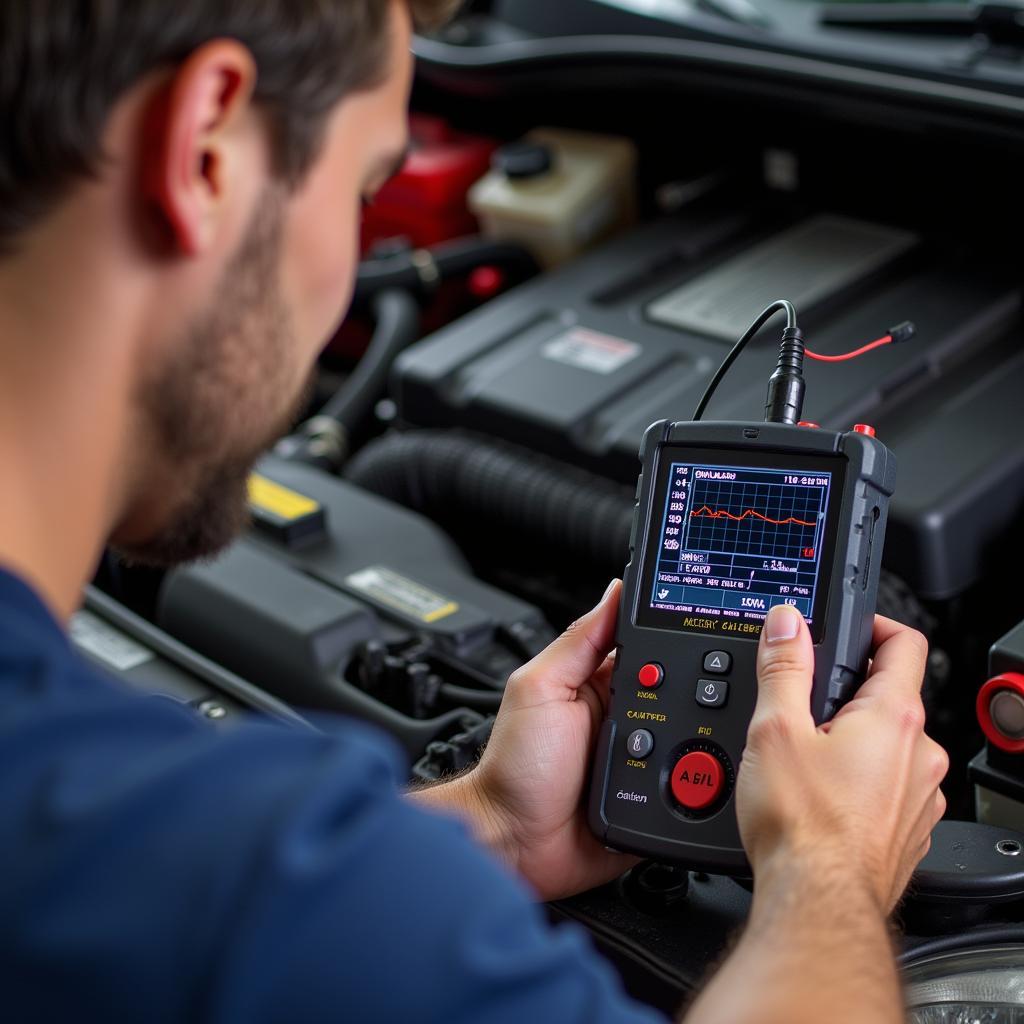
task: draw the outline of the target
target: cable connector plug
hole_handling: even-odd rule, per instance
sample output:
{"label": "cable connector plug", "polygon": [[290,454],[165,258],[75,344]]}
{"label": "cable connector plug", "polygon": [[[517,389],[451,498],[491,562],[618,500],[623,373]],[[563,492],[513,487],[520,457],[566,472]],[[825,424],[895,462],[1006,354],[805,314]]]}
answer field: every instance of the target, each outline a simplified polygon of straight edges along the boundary
{"label": "cable connector plug", "polygon": [[915,324],[909,321],[905,321],[895,326],[890,328],[888,332],[891,338],[891,344],[899,344],[911,340],[916,334],[916,328]]}
{"label": "cable connector plug", "polygon": [[765,422],[796,424],[801,420],[805,388],[803,369],[805,348],[802,331],[797,326],[787,326],[783,332],[777,367],[769,381],[765,410]]}

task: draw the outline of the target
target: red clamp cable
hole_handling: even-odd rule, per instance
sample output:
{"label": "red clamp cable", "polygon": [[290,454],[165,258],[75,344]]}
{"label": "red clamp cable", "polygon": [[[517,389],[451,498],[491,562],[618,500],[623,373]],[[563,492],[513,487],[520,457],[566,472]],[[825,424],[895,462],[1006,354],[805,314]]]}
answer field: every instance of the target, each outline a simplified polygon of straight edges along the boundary
{"label": "red clamp cable", "polygon": [[842,362],[856,358],[878,348],[892,344],[898,344],[911,339],[916,333],[916,326],[908,321],[892,327],[887,334],[855,350],[846,353],[835,355],[826,355],[815,352],[809,349],[805,349],[805,353],[808,358],[821,362],[834,363]]}
{"label": "red clamp cable", "polygon": [[813,360],[830,363],[842,362],[856,358],[878,348],[891,344],[893,339],[891,335],[886,335],[853,351],[837,355],[825,355],[814,352],[809,349],[805,349],[806,356]]}

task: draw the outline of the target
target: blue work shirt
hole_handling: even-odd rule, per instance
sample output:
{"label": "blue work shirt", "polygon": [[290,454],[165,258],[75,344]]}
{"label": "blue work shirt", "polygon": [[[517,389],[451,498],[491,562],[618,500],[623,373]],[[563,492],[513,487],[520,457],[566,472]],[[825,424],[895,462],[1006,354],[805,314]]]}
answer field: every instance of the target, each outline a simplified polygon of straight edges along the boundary
{"label": "blue work shirt", "polygon": [[388,740],[339,718],[326,735],[305,734],[254,721],[220,734],[171,702],[127,694],[78,656],[39,598],[21,580],[0,571],[0,1017],[6,1024],[98,1021],[191,1022],[437,1022],[441,1024],[654,1022],[662,1017],[626,999],[612,970],[596,956],[580,928],[551,928],[523,886],[473,843],[459,824],[414,808],[399,792],[402,762]]}

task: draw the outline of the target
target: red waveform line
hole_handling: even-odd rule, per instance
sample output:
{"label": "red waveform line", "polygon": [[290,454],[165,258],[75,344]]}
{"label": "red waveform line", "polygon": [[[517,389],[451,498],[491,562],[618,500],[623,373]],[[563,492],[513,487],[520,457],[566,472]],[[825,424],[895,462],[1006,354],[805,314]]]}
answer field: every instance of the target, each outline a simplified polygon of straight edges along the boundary
{"label": "red waveform line", "polygon": [[706,505],[700,509],[691,511],[691,517],[703,516],[711,519],[726,518],[738,522],[750,517],[755,517],[772,524],[777,525],[795,524],[809,527],[817,525],[815,521],[804,521],[791,516],[785,519],[773,519],[753,509],[746,510],[740,515],[735,515],[725,510],[714,511]]}

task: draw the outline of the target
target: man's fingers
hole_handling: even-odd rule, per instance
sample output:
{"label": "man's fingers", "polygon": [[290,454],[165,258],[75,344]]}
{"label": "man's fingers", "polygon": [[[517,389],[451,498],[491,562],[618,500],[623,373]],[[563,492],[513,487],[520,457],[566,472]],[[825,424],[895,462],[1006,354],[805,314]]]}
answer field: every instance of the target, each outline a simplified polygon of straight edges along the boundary
{"label": "man's fingers", "polygon": [[603,702],[607,704],[610,697],[610,686],[614,668],[615,658],[613,653],[610,653],[596,671],[592,678],[592,684],[595,690],[601,697]]}
{"label": "man's fingers", "polygon": [[758,699],[753,724],[766,719],[784,720],[794,727],[813,729],[813,721],[810,711],[810,698],[814,666],[813,646],[805,620],[797,609],[787,604],[770,609],[762,631],[757,661],[758,683]]}
{"label": "man's fingers", "polygon": [[880,615],[875,615],[873,622],[872,650],[876,650],[893,636],[910,628],[899,621]]}
{"label": "man's fingers", "polygon": [[870,675],[857,696],[873,696],[885,693],[900,696],[913,696],[921,691],[928,654],[928,644],[923,635],[912,628],[878,616],[875,621],[874,640],[876,647]]}
{"label": "man's fingers", "polygon": [[618,605],[621,592],[621,581],[614,580],[598,605],[574,623],[547,648],[515,673],[512,681],[529,680],[534,691],[543,690],[550,696],[568,696],[593,676],[605,661],[613,645]]}

